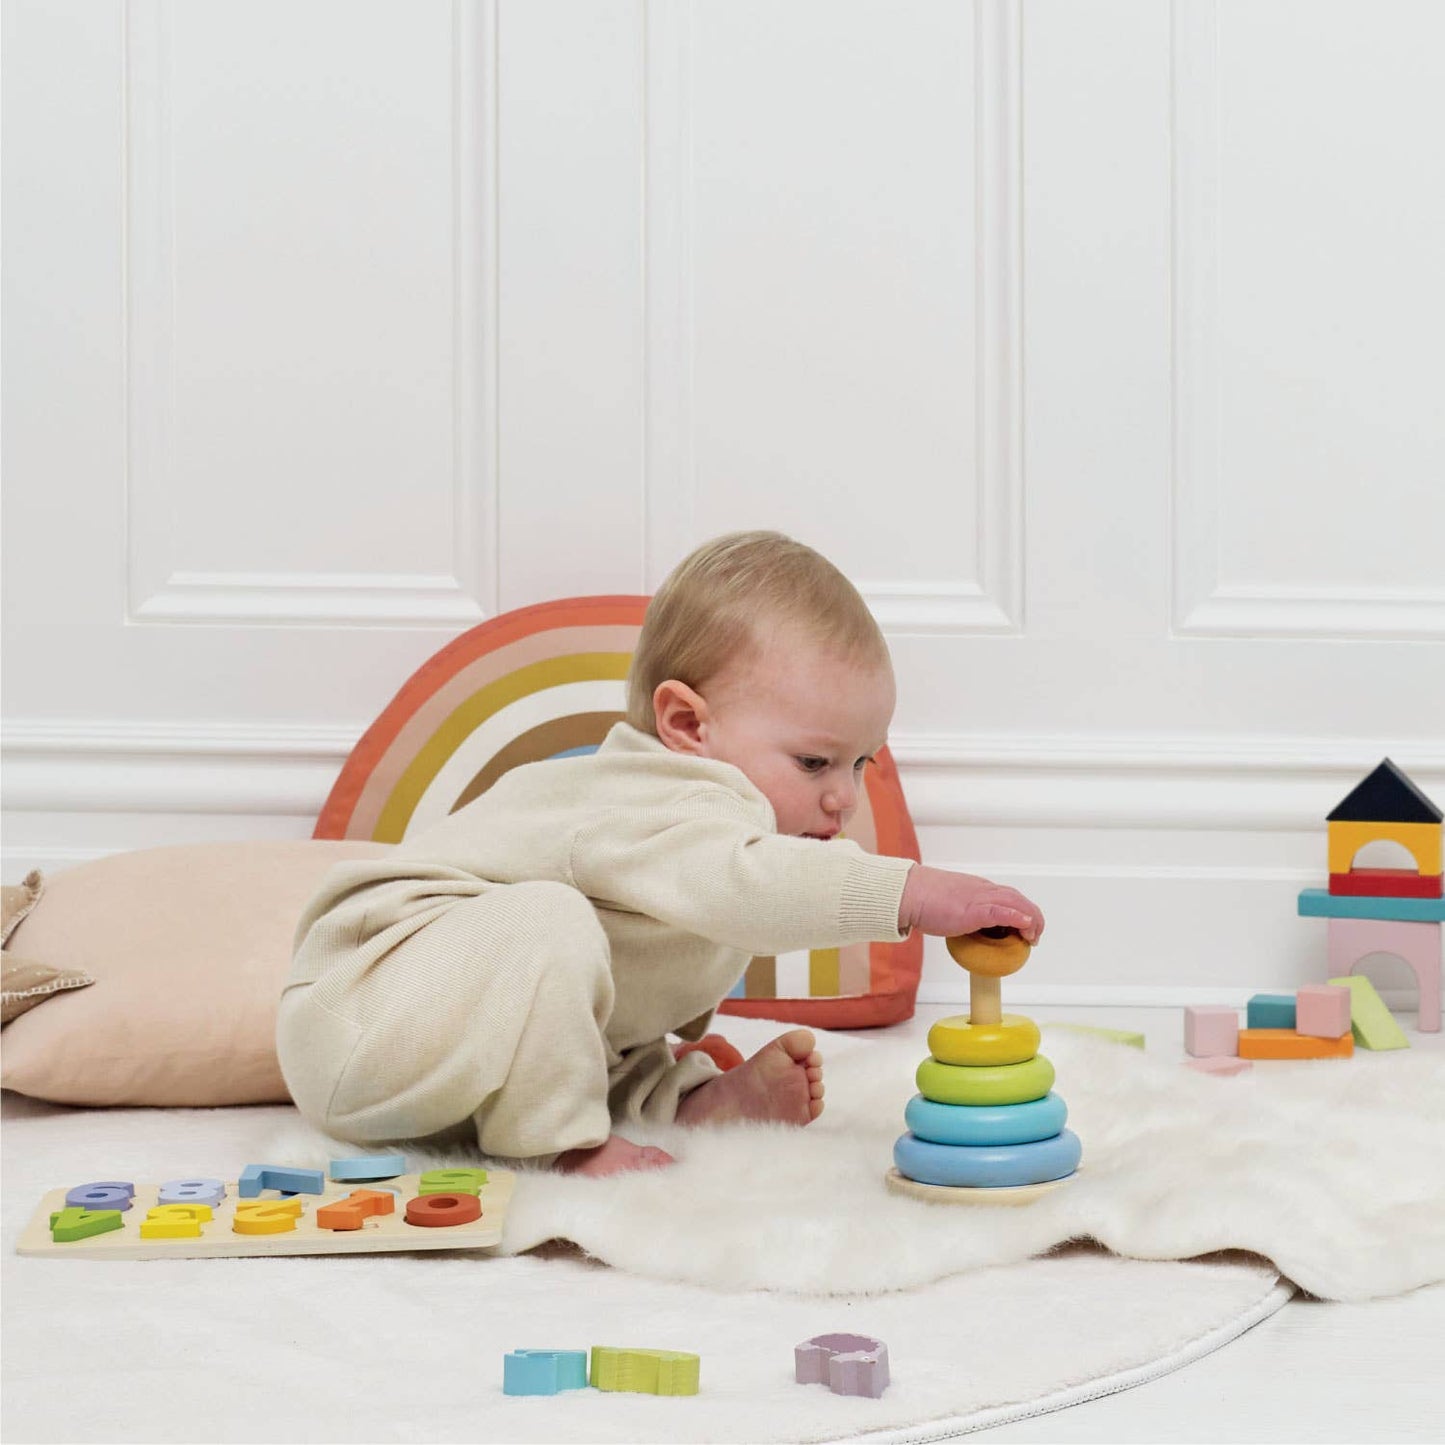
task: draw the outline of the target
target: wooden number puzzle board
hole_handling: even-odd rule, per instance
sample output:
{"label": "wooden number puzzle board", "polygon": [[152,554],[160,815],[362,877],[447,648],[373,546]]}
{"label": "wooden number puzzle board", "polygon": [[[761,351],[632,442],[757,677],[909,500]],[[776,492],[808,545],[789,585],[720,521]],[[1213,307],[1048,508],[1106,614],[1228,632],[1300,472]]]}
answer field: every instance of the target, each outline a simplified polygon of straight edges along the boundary
{"label": "wooden number puzzle board", "polygon": [[[328,1184],[323,1194],[295,1194],[303,1207],[294,1230],[273,1234],[242,1234],[231,1228],[238,1197],[236,1181],[226,1182],[226,1196],[213,1210],[213,1219],[202,1223],[200,1238],[142,1239],[138,1227],[157,1200],[160,1183],[136,1183],[131,1209],[122,1212],[123,1227],[68,1243],[55,1243],[50,1230],[50,1214],[66,1207],[64,1187],[46,1193],[16,1245],[18,1254],[93,1259],[123,1259],[204,1258],[487,1248],[498,1244],[515,1180],[512,1172],[489,1169],[487,1181],[480,1189],[481,1217],[466,1224],[422,1227],[405,1222],[405,1203],[419,1194],[420,1174],[404,1174],[374,1184]],[[339,1231],[319,1227],[315,1222],[317,1208],[345,1199],[354,1189],[389,1190],[397,1194],[394,1213],[367,1218],[360,1229]],[[256,1197],[266,1201],[289,1197],[269,1188]]]}

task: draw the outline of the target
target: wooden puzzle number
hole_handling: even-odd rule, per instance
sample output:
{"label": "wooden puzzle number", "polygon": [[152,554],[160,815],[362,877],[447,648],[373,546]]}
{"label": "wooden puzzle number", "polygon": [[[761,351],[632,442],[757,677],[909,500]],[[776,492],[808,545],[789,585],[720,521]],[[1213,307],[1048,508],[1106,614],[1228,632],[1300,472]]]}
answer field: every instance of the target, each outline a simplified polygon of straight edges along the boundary
{"label": "wooden puzzle number", "polygon": [[471,1222],[481,1217],[482,1211],[479,1199],[474,1194],[424,1194],[412,1199],[406,1206],[405,1219],[410,1224],[426,1227],[449,1227]]}
{"label": "wooden puzzle number", "polygon": [[144,1239],[197,1238],[202,1234],[201,1224],[212,1219],[211,1205],[204,1203],[159,1204],[148,1210],[146,1218],[140,1225],[139,1235]]}
{"label": "wooden puzzle number", "polygon": [[96,1181],[73,1187],[67,1192],[65,1202],[68,1207],[103,1210],[128,1210],[131,1206],[135,1190],[134,1184],[128,1181]]}
{"label": "wooden puzzle number", "polygon": [[158,1204],[203,1204],[215,1207],[225,1196],[225,1183],[219,1179],[202,1178],[166,1180],[158,1188]]}
{"label": "wooden puzzle number", "polygon": [[123,1216],[119,1210],[113,1209],[95,1211],[73,1206],[69,1206],[62,1210],[52,1212],[49,1218],[52,1240],[56,1243],[70,1243],[123,1228]]}
{"label": "wooden puzzle number", "polygon": [[275,1200],[244,1200],[237,1203],[232,1230],[237,1233],[252,1234],[284,1233],[295,1229],[297,1220],[302,1211],[302,1203],[296,1199]]}
{"label": "wooden puzzle number", "polygon": [[354,1188],[345,1198],[317,1210],[316,1223],[319,1228],[335,1230],[360,1230],[368,1217],[394,1213],[395,1196],[388,1192]]}
{"label": "wooden puzzle number", "polygon": [[447,1194],[478,1194],[487,1181],[487,1173],[484,1169],[460,1167],[427,1171],[419,1175],[418,1195]]}

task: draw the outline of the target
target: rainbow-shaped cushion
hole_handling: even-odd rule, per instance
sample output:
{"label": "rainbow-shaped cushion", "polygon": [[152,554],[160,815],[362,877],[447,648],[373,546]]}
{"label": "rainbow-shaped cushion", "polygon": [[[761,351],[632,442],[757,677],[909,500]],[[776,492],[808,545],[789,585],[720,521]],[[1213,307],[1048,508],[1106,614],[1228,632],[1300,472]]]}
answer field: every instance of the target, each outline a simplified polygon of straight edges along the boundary
{"label": "rainbow-shaped cushion", "polygon": [[[595,596],[558,600],[508,612],[463,633],[421,666],[357,743],[326,800],[313,836],[396,842],[439,820],[485,791],[502,773],[519,764],[595,750],[615,722],[624,719],[626,674],[649,599],[644,596]],[[911,1016],[922,963],[922,939],[917,935],[899,944],[858,945],[777,959],[756,957],[721,1011],[835,1028],[860,1027],[897,1021]],[[866,787],[847,833],[865,849],[918,859],[917,842],[893,761],[886,747],[866,773]]]}

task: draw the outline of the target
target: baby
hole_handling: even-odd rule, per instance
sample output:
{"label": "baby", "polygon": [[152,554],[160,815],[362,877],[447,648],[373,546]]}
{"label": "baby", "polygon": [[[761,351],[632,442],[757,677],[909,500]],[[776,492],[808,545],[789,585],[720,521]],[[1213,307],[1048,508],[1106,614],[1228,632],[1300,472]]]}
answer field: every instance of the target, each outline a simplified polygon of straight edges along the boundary
{"label": "baby", "polygon": [[902,938],[913,929],[946,936],[1006,925],[1034,943],[1044,928],[1040,909],[1012,888],[864,850],[843,836],[870,761],[885,742],[896,695],[886,643],[859,594],[820,554],[775,532],[743,532],[717,538],[681,562],[651,601],[628,678],[628,720],[615,724],[596,754],[518,766],[449,817],[378,859],[337,865],[299,923],[295,963],[280,1004],[277,1043],[282,1070],[301,1113],[326,1132],[361,1144],[474,1140],[486,1154],[595,1175],[672,1163],[672,1156],[613,1132],[614,1123],[762,1120],[805,1126],[823,1110],[822,1061],[809,1030],[793,1028],[726,1073],[702,1050],[675,1057],[668,1035],[696,1041],[753,956]]}

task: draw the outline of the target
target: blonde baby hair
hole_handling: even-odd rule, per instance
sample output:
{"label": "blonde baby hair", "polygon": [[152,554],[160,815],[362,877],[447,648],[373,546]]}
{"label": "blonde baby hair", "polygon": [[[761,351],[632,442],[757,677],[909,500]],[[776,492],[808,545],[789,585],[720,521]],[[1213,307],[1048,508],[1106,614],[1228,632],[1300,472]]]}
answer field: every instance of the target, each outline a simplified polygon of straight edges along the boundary
{"label": "blonde baby hair", "polygon": [[672,570],[650,602],[628,675],[627,722],[640,730],[656,735],[653,696],[658,685],[671,678],[698,689],[738,654],[754,648],[770,626],[783,622],[798,625],[810,640],[848,660],[887,663],[889,655],[882,633],[857,590],[838,568],[813,549],[773,530],[731,532],[701,545]]}

